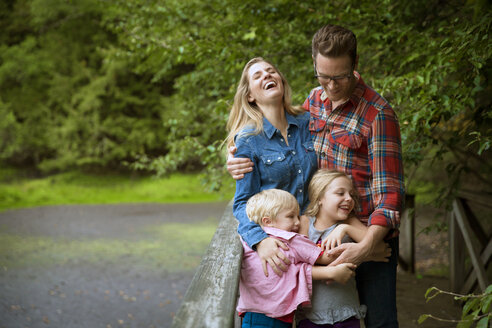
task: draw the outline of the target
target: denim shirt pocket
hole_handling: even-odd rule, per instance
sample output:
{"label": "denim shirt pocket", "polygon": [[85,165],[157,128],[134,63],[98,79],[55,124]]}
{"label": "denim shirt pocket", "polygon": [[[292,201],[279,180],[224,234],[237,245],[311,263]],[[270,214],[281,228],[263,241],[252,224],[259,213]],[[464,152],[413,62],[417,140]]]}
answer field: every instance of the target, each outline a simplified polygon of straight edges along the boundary
{"label": "denim shirt pocket", "polygon": [[290,171],[289,166],[287,162],[285,154],[281,152],[274,152],[270,151],[259,156],[264,168],[264,171],[262,175],[262,179],[266,179],[268,183],[275,183],[279,182],[281,186],[282,185],[289,182],[290,176]]}
{"label": "denim shirt pocket", "polygon": [[306,153],[306,157],[309,158],[309,163],[310,163],[312,168],[316,169],[317,167],[317,157],[315,151],[314,144],[312,140],[310,140],[303,143],[303,148],[304,148]]}
{"label": "denim shirt pocket", "polygon": [[349,149],[354,150],[359,149],[362,145],[363,139],[362,137],[358,135],[339,128],[333,128],[330,133],[330,141],[348,148]]}

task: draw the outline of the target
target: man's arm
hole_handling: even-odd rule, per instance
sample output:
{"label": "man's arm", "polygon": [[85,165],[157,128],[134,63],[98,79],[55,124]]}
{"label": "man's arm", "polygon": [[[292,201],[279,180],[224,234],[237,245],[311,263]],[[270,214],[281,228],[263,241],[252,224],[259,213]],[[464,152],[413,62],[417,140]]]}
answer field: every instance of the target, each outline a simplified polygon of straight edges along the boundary
{"label": "man's arm", "polygon": [[368,220],[368,231],[363,239],[358,243],[345,243],[328,252],[334,255],[339,254],[338,258],[331,264],[350,262],[358,265],[365,261],[373,260],[377,254],[378,247],[392,229],[397,229],[399,225],[399,216],[402,206],[404,190],[403,179],[403,168],[401,152],[401,141],[399,125],[394,112],[389,106],[378,112],[371,125],[371,133],[368,139],[368,145],[369,165],[372,173],[371,192],[375,207]]}
{"label": "man's arm", "polygon": [[253,169],[253,162],[248,158],[235,158],[234,155],[238,149],[235,147],[231,147],[228,149],[227,170],[234,180],[239,180],[244,178],[244,174],[251,172]]}
{"label": "man's arm", "polygon": [[[389,231],[390,229],[384,226],[372,225],[368,229],[364,239],[357,243],[345,243],[327,252],[328,256],[339,256],[336,260],[331,263],[331,265],[337,265],[341,263],[352,263],[358,265],[366,261],[374,260],[375,258],[377,247],[382,241]],[[383,258],[379,260],[385,261]]]}
{"label": "man's arm", "polygon": [[400,130],[396,115],[392,109],[388,107],[378,113],[374,119],[371,126],[371,133],[368,139],[368,150],[369,164],[372,178],[371,185],[371,197],[374,203],[374,210],[370,215],[368,219],[368,226],[375,225],[383,226],[392,229],[398,229],[400,221],[399,213],[402,208],[404,191],[403,172],[403,167],[401,149],[401,141]]}

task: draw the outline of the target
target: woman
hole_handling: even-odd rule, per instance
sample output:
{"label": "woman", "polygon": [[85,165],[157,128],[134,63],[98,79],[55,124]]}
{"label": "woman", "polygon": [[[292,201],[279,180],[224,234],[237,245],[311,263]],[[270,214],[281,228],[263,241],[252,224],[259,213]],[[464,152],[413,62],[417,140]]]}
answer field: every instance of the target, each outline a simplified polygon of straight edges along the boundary
{"label": "woman", "polygon": [[226,140],[228,148],[235,144],[237,151],[235,157],[249,158],[254,164],[253,171],[240,180],[236,180],[236,191],[234,199],[233,212],[239,223],[238,231],[242,238],[251,248],[256,249],[262,261],[264,273],[268,276],[267,262],[277,274],[281,274],[280,270],[286,270],[289,261],[278,248],[287,248],[283,243],[267,235],[259,226],[248,219],[245,208],[248,198],[263,190],[274,188],[288,191],[295,196],[303,212],[308,203],[308,185],[311,177],[317,168],[317,160],[309,130],[309,114],[301,108],[296,108],[291,105],[291,90],[286,80],[276,67],[262,58],[258,57],[249,61],[244,68],[235,96],[227,126],[229,134]]}

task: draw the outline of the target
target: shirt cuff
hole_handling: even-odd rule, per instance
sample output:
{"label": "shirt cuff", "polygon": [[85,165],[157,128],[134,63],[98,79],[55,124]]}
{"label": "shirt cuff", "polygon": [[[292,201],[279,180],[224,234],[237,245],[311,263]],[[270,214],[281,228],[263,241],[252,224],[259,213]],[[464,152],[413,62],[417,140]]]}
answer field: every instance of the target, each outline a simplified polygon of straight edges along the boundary
{"label": "shirt cuff", "polygon": [[373,225],[377,225],[387,227],[391,229],[398,229],[400,224],[400,218],[397,211],[386,209],[376,209],[371,215],[368,220],[368,226]]}

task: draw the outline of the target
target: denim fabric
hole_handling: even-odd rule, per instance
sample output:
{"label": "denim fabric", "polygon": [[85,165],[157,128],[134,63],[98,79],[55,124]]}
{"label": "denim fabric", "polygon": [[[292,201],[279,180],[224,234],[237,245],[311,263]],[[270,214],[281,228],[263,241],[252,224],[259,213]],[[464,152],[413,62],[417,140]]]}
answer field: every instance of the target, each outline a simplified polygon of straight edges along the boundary
{"label": "denim fabric", "polygon": [[295,196],[301,207],[301,213],[308,205],[308,185],[312,175],[317,170],[317,160],[309,129],[309,113],[293,116],[286,113],[288,124],[288,146],[280,133],[267,119],[263,120],[263,132],[254,135],[251,128],[246,128],[236,136],[236,142],[237,152],[235,157],[250,158],[254,164],[252,172],[245,174],[244,178],[236,181],[236,191],[234,199],[233,212],[239,223],[238,232],[246,243],[252,248],[259,242],[268,237],[261,227],[248,219],[246,212],[246,203],[249,198],[262,190],[275,188],[287,191]]}
{"label": "denim fabric", "polygon": [[392,249],[392,253],[389,262],[363,262],[356,270],[356,279],[357,287],[361,304],[367,305],[367,311],[365,319],[365,324],[366,328],[398,328],[396,301],[396,273],[399,248],[399,240],[397,236],[387,241]]}
{"label": "denim fabric", "polygon": [[261,313],[247,312],[244,316],[242,323],[242,328],[291,328],[292,324],[273,318],[271,318]]}

